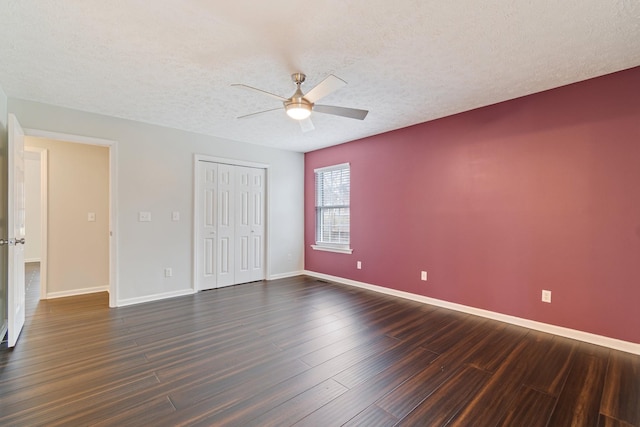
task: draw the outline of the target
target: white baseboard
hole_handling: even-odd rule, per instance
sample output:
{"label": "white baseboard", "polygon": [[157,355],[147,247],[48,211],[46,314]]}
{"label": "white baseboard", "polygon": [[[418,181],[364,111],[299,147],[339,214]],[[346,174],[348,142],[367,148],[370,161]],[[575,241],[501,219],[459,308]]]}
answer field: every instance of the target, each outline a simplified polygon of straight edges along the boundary
{"label": "white baseboard", "polygon": [[182,290],[163,293],[125,299],[121,299],[117,301],[116,306],[120,307],[155,301],[176,297],[182,296],[189,295],[196,293],[192,288]]}
{"label": "white baseboard", "polygon": [[100,287],[86,288],[55,292],[48,292],[46,295],[46,299],[53,299],[71,296],[74,296],[109,291],[109,286],[102,286]]}
{"label": "white baseboard", "polygon": [[621,340],[572,329],[526,319],[446,301],[366,283],[320,273],[305,270],[304,274],[318,278],[394,296],[470,314],[536,330],[605,347],[630,353],[640,355],[640,344]]}
{"label": "white baseboard", "polygon": [[274,280],[281,279],[298,276],[306,274],[306,272],[302,271],[293,271],[295,272],[291,272],[275,274],[270,275],[268,279],[266,280]]}
{"label": "white baseboard", "polygon": [[0,341],[2,341],[4,337],[8,330],[8,324],[6,320],[6,318],[3,322],[2,326],[0,328]]}

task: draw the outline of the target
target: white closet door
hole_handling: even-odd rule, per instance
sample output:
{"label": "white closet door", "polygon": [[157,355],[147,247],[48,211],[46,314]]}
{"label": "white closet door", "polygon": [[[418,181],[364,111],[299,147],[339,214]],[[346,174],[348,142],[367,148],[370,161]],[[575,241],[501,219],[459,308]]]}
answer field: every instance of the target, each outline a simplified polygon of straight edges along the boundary
{"label": "white closet door", "polygon": [[249,265],[251,276],[251,281],[262,280],[265,278],[265,267],[264,269],[265,251],[265,169],[252,169],[250,179],[250,211],[249,216],[251,229],[249,251],[250,249],[249,260]]}
{"label": "white closet door", "polygon": [[236,247],[235,266],[235,283],[244,283],[264,279],[264,179],[265,173],[264,169],[245,167],[236,167],[236,188],[235,243]]}
{"label": "white closet door", "polygon": [[230,165],[222,164],[218,164],[218,203],[217,234],[218,240],[217,267],[217,286],[220,287],[231,285],[238,283],[235,279],[235,264],[234,260],[235,254],[234,246],[235,242],[235,199],[234,195],[235,191],[235,167]]}
{"label": "white closet door", "polygon": [[198,254],[197,271],[199,283],[197,288],[201,290],[211,289],[217,287],[217,274],[216,269],[217,261],[216,257],[217,241],[216,234],[217,224],[217,185],[218,177],[217,164],[206,162],[199,162],[199,200],[198,211],[199,215],[198,220],[199,225],[197,237],[198,241]]}
{"label": "white closet door", "polygon": [[265,179],[266,173],[264,169],[201,161],[198,166],[197,235],[198,242],[196,258],[197,278],[197,289],[204,290],[265,279]]}
{"label": "white closet door", "polygon": [[244,283],[252,281],[251,268],[251,252],[250,248],[251,242],[251,217],[250,219],[252,197],[251,195],[252,169],[245,167],[236,167],[235,218],[235,279],[236,283]]}

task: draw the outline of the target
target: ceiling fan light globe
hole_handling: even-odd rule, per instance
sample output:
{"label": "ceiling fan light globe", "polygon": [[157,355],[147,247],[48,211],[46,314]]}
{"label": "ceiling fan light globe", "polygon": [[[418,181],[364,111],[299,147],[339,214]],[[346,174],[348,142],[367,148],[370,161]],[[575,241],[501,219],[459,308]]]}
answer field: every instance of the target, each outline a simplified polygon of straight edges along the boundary
{"label": "ceiling fan light globe", "polygon": [[291,104],[286,107],[286,112],[288,116],[296,120],[303,120],[309,117],[311,113],[311,109],[308,105],[302,104]]}

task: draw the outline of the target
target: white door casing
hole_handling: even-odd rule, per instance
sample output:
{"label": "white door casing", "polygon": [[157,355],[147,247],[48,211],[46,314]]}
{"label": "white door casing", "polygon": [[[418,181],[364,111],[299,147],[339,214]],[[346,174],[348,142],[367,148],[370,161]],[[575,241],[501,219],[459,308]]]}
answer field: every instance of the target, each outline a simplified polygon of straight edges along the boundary
{"label": "white door casing", "polygon": [[24,157],[24,133],[15,115],[9,113],[8,120],[8,212],[7,227],[9,235],[8,242],[8,347],[14,347],[25,323],[25,285],[24,262],[25,212]]}

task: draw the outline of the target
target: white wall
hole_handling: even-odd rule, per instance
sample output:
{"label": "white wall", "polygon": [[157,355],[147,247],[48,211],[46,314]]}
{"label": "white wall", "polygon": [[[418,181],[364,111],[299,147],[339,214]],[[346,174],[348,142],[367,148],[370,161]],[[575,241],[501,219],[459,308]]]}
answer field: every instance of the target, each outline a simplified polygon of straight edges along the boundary
{"label": "white wall", "polygon": [[[117,141],[117,194],[118,228],[115,232],[118,254],[118,303],[122,304],[147,299],[159,298],[189,290],[193,284],[192,240],[193,232],[193,156],[199,154],[262,163],[270,165],[268,175],[268,240],[269,262],[267,266],[269,277],[299,273],[303,270],[303,178],[304,156],[300,153],[273,149],[131,121],[11,98],[8,102],[8,110],[16,115],[24,128],[34,129],[100,138]],[[138,222],[138,211],[151,211],[153,220],[148,223]],[[171,222],[171,211],[179,211],[181,221]],[[165,278],[162,271],[166,267],[173,268],[173,277]]]}
{"label": "white wall", "polygon": [[25,262],[39,262],[41,257],[41,193],[40,153],[35,152],[25,151],[25,241],[24,252]]}
{"label": "white wall", "polygon": [[[52,140],[43,138],[25,137],[25,146],[46,149],[48,153],[48,180],[47,295],[51,297],[85,293],[102,290],[109,286],[109,152],[107,147]],[[95,221],[88,221],[88,213],[95,213]]]}

